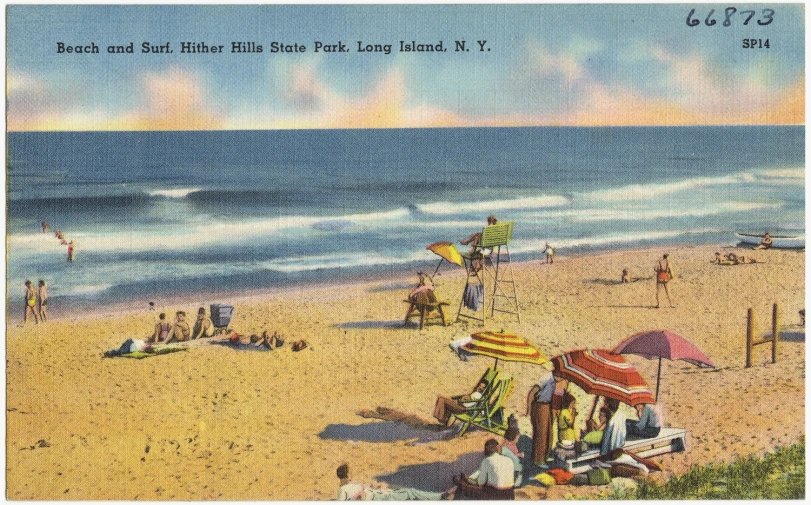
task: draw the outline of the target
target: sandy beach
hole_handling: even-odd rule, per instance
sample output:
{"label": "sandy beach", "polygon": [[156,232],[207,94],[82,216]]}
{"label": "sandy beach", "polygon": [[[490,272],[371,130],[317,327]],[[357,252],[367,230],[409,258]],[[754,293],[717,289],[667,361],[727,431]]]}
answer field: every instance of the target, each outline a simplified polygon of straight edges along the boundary
{"label": "sandy beach", "polygon": [[[449,301],[449,326],[403,327],[406,294],[417,278],[412,272],[385,279],[361,279],[352,285],[326,286],[233,299],[201,299],[192,295],[178,306],[161,306],[155,311],[86,314],[20,327],[21,309],[7,320],[7,498],[11,500],[333,500],[338,484],[334,468],[348,461],[355,481],[440,491],[451,487],[451,475],[476,469],[488,433],[477,431],[458,439],[445,432],[357,415],[381,407],[416,416],[429,425],[436,394],[465,394],[493,359],[479,356],[463,363],[447,346],[450,341],[483,328],[472,322],[454,323],[464,281],[463,269],[444,268],[435,283],[439,298]],[[522,313],[520,322],[505,314],[488,321],[484,329],[508,329],[531,340],[550,357],[579,347],[610,348],[637,331],[666,328],[690,339],[716,363],[716,369],[700,369],[683,362],[663,362],[659,397],[667,412],[667,424],[688,429],[687,452],[654,457],[665,470],[651,476],[661,480],[695,466],[763,453],[800,440],[805,428],[804,328],[798,323],[805,296],[805,253],[787,250],[740,251],[765,263],[733,266],[711,264],[715,252],[729,249],[686,246],[559,257],[550,265],[535,261],[513,265]],[[143,338],[151,333],[158,312],[190,312],[213,303],[232,303],[236,309],[230,327],[243,335],[276,329],[290,341],[306,338],[310,347],[294,353],[288,345],[270,352],[242,352],[215,345],[196,345],[186,351],[139,360],[101,358],[104,351],[118,347],[126,338]],[[756,312],[759,334],[769,331],[773,302],[779,303],[783,333],[774,365],[768,345],[755,348],[752,368],[744,368],[747,308]],[[517,382],[506,409],[519,417],[523,435],[530,435],[525,395],[542,372],[537,366],[518,363],[500,364]],[[655,309],[653,265],[663,252],[670,253],[676,276],[671,287],[676,307]],[[516,492],[518,499],[562,499],[568,494],[593,494],[598,488],[558,486],[548,489],[530,483]],[[654,386],[657,362],[634,356],[627,357]],[[640,281],[620,284],[623,267]],[[580,412],[589,410],[584,397]]]}

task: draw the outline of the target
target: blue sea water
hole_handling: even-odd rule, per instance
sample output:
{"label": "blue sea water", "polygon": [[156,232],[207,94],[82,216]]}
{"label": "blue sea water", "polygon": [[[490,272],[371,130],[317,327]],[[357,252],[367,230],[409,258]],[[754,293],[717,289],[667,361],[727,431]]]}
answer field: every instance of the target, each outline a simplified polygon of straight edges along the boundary
{"label": "blue sea water", "polygon": [[[734,244],[736,230],[804,229],[804,126],[770,126],[766,127],[498,128],[273,131],[10,133],[8,137],[8,179],[7,266],[8,302],[16,304],[21,298],[23,279],[48,279],[53,307],[78,308],[104,303],[166,299],[202,291],[221,301],[228,293],[345,279],[363,273],[400,275],[436,265],[438,259],[424,247],[439,240],[457,241],[483,226],[486,215],[517,221],[510,249],[515,259],[538,259],[546,241],[563,254],[609,249],[674,244]],[[65,246],[39,228],[43,219],[77,243],[77,262],[67,263]]]}

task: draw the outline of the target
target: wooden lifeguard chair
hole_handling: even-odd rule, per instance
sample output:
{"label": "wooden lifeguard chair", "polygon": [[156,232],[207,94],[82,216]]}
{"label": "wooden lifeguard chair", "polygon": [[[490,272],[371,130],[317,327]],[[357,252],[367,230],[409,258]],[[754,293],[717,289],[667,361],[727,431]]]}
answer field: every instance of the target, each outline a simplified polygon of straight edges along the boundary
{"label": "wooden lifeguard chair", "polygon": [[[483,289],[482,314],[481,318],[461,311],[464,305],[464,296],[460,303],[457,319],[464,317],[484,322],[488,304],[491,319],[497,311],[516,315],[520,323],[520,313],[515,282],[511,266],[511,259],[509,249],[514,225],[514,221],[510,221],[486,226],[482,231],[480,239],[471,253],[463,255],[467,271],[466,292],[473,286],[480,285]],[[487,286],[491,279],[493,288],[487,302]]]}

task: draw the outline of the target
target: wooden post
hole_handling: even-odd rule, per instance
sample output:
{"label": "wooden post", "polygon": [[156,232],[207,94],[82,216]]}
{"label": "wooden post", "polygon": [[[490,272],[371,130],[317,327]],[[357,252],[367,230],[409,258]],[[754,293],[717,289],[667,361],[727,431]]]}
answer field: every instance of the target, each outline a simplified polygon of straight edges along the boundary
{"label": "wooden post", "polygon": [[773,306],[772,319],[772,335],[773,339],[772,346],[772,363],[776,363],[777,359],[777,349],[779,338],[779,327],[780,329],[779,320],[779,315],[778,304],[774,302]]}
{"label": "wooden post", "polygon": [[747,321],[746,344],[746,360],[745,367],[747,368],[751,367],[752,347],[753,338],[754,332],[754,313],[753,308],[749,308],[747,312]]}

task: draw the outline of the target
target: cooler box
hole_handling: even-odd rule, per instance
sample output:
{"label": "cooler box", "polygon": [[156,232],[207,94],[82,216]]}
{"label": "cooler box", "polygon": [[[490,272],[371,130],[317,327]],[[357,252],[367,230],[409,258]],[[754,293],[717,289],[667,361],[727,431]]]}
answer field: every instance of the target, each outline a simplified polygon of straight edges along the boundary
{"label": "cooler box", "polygon": [[218,328],[227,327],[230,322],[233,312],[233,306],[222,304],[210,304],[210,314],[213,326]]}

